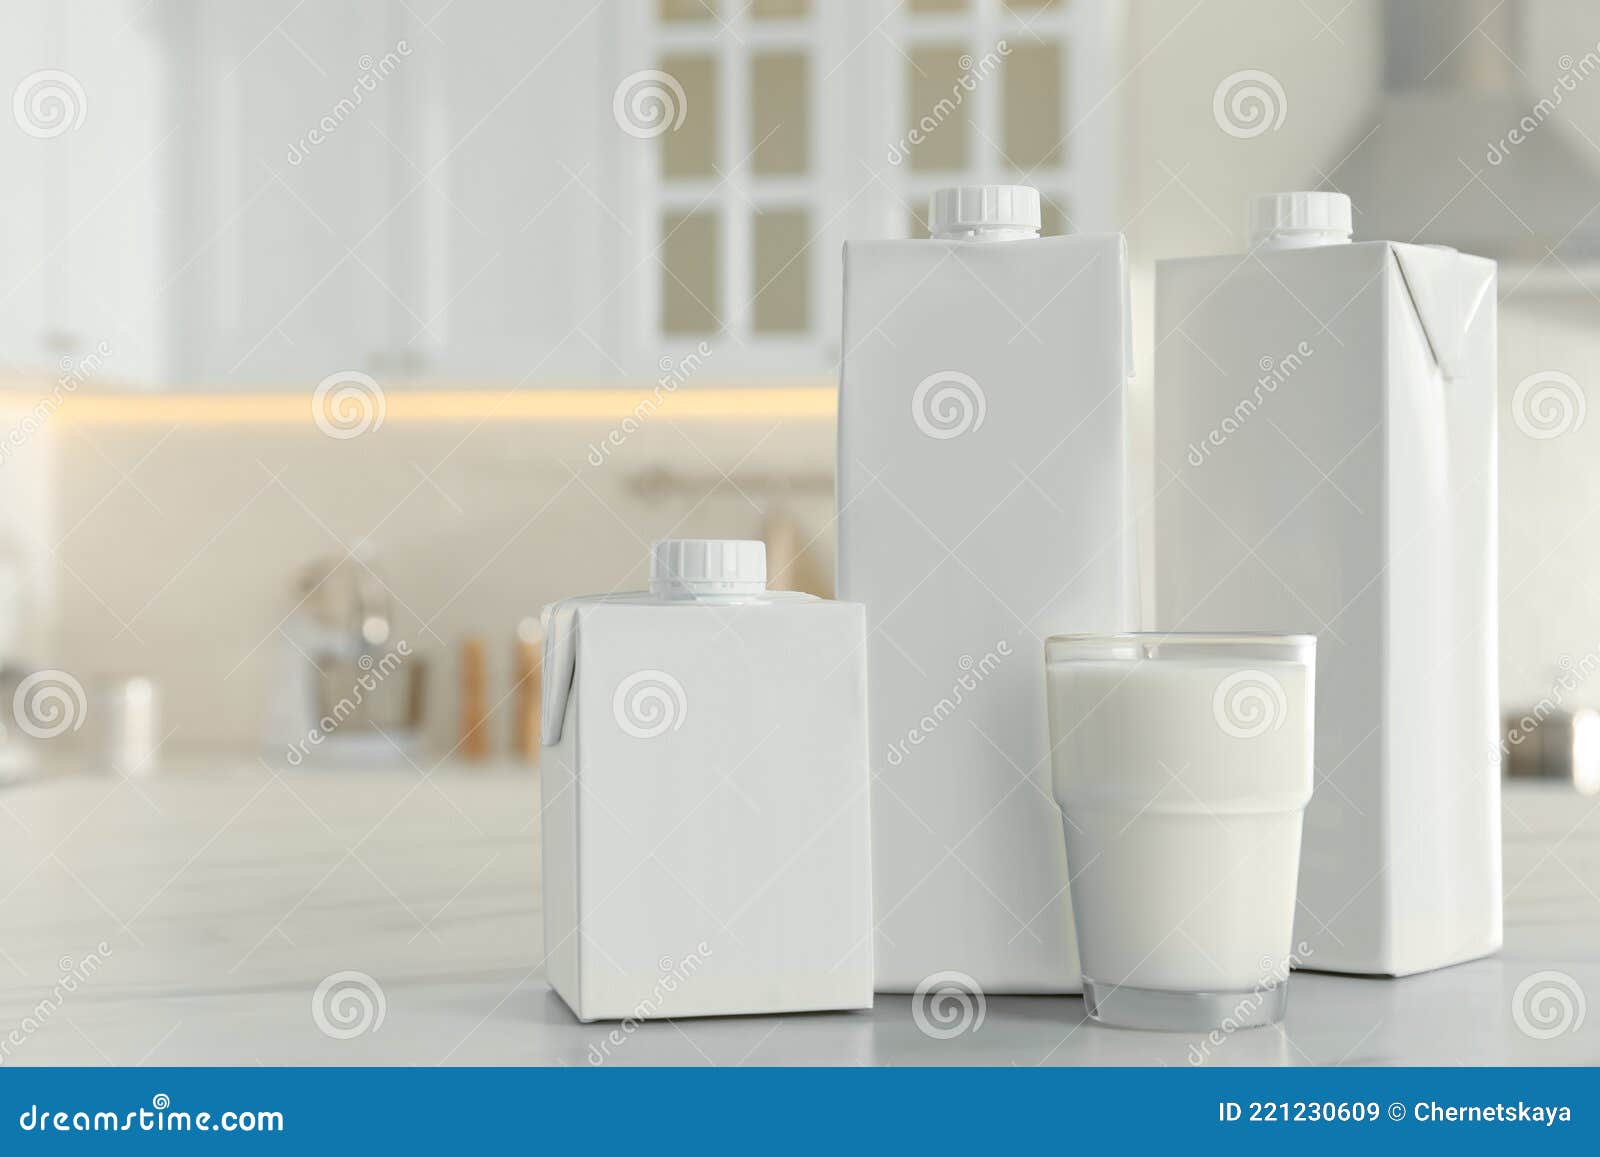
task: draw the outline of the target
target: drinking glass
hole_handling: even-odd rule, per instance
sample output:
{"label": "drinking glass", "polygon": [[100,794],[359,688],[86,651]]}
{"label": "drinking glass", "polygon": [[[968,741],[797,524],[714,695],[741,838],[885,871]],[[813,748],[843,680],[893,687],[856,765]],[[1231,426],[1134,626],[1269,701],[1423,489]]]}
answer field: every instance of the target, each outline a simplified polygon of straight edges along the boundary
{"label": "drinking glass", "polygon": [[1061,808],[1087,1011],[1098,1022],[1127,1027],[1180,1030],[1246,1027],[1280,1021],[1286,1007],[1302,819],[1312,788],[1315,638],[1303,635],[1136,633],[1056,636],[1046,642],[1046,672],[1055,800]]}

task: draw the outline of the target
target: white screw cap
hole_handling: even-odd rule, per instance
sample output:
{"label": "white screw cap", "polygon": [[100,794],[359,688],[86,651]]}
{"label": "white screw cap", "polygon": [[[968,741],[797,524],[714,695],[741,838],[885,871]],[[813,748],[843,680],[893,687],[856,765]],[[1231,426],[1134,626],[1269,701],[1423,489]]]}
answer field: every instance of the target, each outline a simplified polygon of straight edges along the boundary
{"label": "white screw cap", "polygon": [[767,573],[765,543],[752,540],[671,539],[656,543],[652,549],[650,583],[652,592],[682,590],[703,593],[757,593],[765,589]]}
{"label": "white screw cap", "polygon": [[1250,203],[1250,244],[1252,248],[1265,243],[1279,244],[1283,247],[1349,242],[1352,231],[1352,210],[1350,198],[1341,192],[1300,191],[1257,196]]}
{"label": "white screw cap", "polygon": [[976,185],[940,188],[931,195],[929,211],[929,231],[935,237],[979,230],[1008,229],[1039,231],[1041,224],[1040,197],[1036,188],[1020,185]]}

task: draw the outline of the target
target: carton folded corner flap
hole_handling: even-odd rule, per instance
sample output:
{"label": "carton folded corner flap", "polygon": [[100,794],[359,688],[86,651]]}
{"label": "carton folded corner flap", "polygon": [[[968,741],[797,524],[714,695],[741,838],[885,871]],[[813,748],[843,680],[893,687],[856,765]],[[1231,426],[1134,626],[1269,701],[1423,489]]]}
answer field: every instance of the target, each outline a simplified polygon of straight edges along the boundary
{"label": "carton folded corner flap", "polygon": [[575,681],[577,600],[565,600],[545,607],[542,612],[545,646],[543,658],[544,678],[541,703],[541,724],[542,746],[555,746],[561,739],[567,702]]}
{"label": "carton folded corner flap", "polygon": [[1438,366],[1447,380],[1457,377],[1462,367],[1462,351],[1465,335],[1477,317],[1494,284],[1497,268],[1495,261],[1436,246],[1396,244],[1391,246],[1402,282]]}

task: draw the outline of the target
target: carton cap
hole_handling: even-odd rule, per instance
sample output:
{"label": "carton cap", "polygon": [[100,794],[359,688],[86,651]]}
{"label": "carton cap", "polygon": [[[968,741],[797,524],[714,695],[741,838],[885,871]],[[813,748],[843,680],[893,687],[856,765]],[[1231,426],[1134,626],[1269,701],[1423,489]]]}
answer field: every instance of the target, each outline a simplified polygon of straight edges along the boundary
{"label": "carton cap", "polygon": [[1346,194],[1334,192],[1302,191],[1271,194],[1254,198],[1250,205],[1250,247],[1296,248],[1322,244],[1348,243],[1352,233],[1352,211],[1350,198]]}
{"label": "carton cap", "polygon": [[748,540],[669,539],[656,543],[652,550],[650,574],[651,592],[759,593],[766,588],[766,548],[762,541]]}
{"label": "carton cap", "polygon": [[1041,226],[1040,196],[1036,188],[1023,185],[971,185],[940,188],[931,195],[929,210],[929,232],[934,237],[957,236],[999,230],[1019,230],[1037,233]]}

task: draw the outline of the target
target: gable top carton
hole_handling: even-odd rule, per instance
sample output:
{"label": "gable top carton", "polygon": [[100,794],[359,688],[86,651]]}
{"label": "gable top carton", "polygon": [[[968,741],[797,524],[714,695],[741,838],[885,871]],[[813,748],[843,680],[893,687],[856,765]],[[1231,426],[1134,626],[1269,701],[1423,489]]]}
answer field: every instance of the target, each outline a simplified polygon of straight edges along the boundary
{"label": "gable top carton", "polygon": [[1016,185],[940,190],[931,204],[930,239],[851,242],[846,245],[838,461],[838,590],[868,608],[879,991],[916,991],[944,973],[988,993],[1067,993],[1081,990],[1060,813],[1051,796],[1042,640],[1052,634],[1110,632],[1130,626],[1133,536],[1126,533],[1125,452],[1130,336],[1126,245],[1120,235],[1040,237],[1038,193]]}
{"label": "gable top carton", "polygon": [[1155,458],[1155,628],[1164,629],[1250,628],[1315,633],[1319,641],[1315,795],[1306,814],[1296,934],[1302,967],[1399,976],[1488,954],[1501,943],[1499,767],[1497,738],[1496,311],[1494,262],[1442,247],[1350,239],[1349,201],[1338,194],[1283,194],[1258,202],[1252,250],[1246,254],[1159,262],[1156,275]]}

